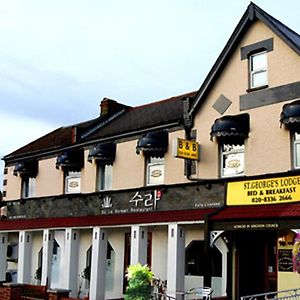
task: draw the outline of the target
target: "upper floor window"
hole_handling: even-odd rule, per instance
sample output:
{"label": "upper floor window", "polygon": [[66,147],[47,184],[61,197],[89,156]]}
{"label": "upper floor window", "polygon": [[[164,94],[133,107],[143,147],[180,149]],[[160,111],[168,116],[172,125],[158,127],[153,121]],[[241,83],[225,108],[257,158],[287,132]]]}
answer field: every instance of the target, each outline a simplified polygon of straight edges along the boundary
{"label": "upper floor window", "polygon": [[267,53],[268,52],[264,51],[262,52],[256,53],[249,56],[249,65],[250,71],[249,69],[250,83],[250,88],[256,88],[260,87],[265,86],[268,84],[267,77]]}
{"label": "upper floor window", "polygon": [[102,164],[98,164],[97,167],[97,190],[99,191],[108,190],[112,189],[112,175],[113,167],[112,165]]}
{"label": "upper floor window", "polygon": [[245,155],[244,150],[244,143],[238,144],[237,145],[233,144],[222,143],[221,146],[221,173],[222,177],[233,176],[237,176],[244,175],[244,161]]}
{"label": "upper floor window", "polygon": [[146,157],[146,185],[154,185],[163,184],[164,182],[164,169],[165,161],[164,157],[153,157],[149,156],[151,157]]}
{"label": "upper floor window", "polygon": [[282,111],[280,115],[280,121],[281,125],[284,124],[286,128],[290,130],[290,134],[292,139],[291,146],[292,144],[292,167],[296,169],[300,168],[300,100],[297,100],[290,103],[285,104],[282,109]]}
{"label": "upper floor window", "polygon": [[220,162],[220,173],[221,177],[225,177],[240,176],[245,174],[245,144],[244,142],[248,135],[250,127],[250,119],[248,114],[242,114],[238,115],[232,116],[229,115],[216,119],[211,129],[211,139],[216,138],[219,144]]}
{"label": "upper floor window", "polygon": [[258,88],[267,87],[268,83],[267,57],[267,53],[273,51],[274,47],[274,42],[272,37],[268,39],[259,41],[255,43],[246,45],[241,48],[241,60],[248,60],[249,84],[249,90]]}
{"label": "upper floor window", "polygon": [[27,198],[34,197],[35,195],[36,185],[36,181],[35,177],[24,176],[23,178],[22,176],[22,186],[21,197],[23,198]]}
{"label": "upper floor window", "polygon": [[38,161],[36,160],[28,160],[26,161],[20,162],[16,164],[13,173],[16,176],[20,176],[21,180],[21,198],[25,198],[34,197],[35,195],[36,178],[38,171]]}
{"label": "upper floor window", "polygon": [[65,193],[69,194],[70,193],[80,193],[81,191],[81,172],[77,171],[72,171],[66,170],[65,173]]}

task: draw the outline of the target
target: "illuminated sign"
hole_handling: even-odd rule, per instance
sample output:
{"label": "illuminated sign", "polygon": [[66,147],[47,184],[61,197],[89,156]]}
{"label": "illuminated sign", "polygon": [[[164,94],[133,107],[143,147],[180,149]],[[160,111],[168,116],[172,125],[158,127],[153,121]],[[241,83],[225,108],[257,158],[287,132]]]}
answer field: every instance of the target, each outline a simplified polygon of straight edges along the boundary
{"label": "illuminated sign", "polygon": [[199,145],[197,142],[183,139],[177,138],[174,142],[174,146],[173,148],[174,152],[174,156],[180,158],[195,160],[199,160]]}
{"label": "illuminated sign", "polygon": [[271,178],[266,179],[245,181],[235,182],[228,182],[227,188],[226,201],[227,205],[250,205],[271,204],[286,203],[300,201],[300,176],[295,176],[291,177]]}

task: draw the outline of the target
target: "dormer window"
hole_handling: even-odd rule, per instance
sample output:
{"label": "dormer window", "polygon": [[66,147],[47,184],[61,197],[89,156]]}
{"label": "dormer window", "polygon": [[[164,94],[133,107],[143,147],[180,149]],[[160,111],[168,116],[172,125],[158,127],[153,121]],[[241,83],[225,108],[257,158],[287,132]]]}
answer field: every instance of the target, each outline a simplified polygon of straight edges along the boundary
{"label": "dormer window", "polygon": [[256,53],[249,56],[249,65],[250,71],[249,69],[250,83],[250,88],[252,89],[265,86],[268,84],[267,75],[267,53],[268,52],[264,51],[262,52]]}

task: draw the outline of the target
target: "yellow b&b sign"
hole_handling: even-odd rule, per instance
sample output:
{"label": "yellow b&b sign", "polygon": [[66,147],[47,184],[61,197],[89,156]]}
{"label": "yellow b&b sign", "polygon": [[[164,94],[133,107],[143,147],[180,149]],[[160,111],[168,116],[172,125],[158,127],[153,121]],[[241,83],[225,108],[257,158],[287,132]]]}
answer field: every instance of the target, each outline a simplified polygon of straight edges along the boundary
{"label": "yellow b&b sign", "polygon": [[175,140],[174,151],[174,156],[179,158],[183,158],[195,160],[199,160],[199,145],[197,142],[183,139],[178,138]]}

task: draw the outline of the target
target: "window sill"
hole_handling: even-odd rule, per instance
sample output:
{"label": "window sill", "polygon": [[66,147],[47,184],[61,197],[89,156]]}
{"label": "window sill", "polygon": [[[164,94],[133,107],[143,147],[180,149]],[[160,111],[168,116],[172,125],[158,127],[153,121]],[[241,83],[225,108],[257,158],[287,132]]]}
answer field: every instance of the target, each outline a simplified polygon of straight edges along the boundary
{"label": "window sill", "polygon": [[249,88],[246,90],[248,93],[256,91],[263,89],[265,89],[269,87],[268,85],[264,85],[262,86],[261,86],[253,88]]}

